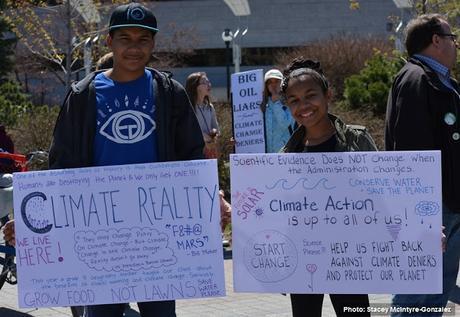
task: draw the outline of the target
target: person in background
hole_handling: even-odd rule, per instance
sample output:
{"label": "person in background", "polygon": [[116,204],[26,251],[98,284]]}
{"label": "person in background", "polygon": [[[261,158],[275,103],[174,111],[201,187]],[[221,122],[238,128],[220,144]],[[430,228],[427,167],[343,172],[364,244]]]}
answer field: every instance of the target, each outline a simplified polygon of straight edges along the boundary
{"label": "person in background", "polygon": [[[215,159],[219,158],[219,148],[218,137],[220,133],[216,115],[215,109],[210,101],[211,89],[212,86],[205,72],[196,72],[189,75],[186,81],[185,88],[189,97],[199,123],[205,143],[204,154],[207,159]],[[221,229],[224,233],[225,228],[231,221],[231,205],[226,201],[224,193],[221,189],[219,192],[219,196],[221,219]]]}
{"label": "person in background", "polygon": [[[460,183],[460,89],[456,81],[449,75],[456,62],[458,44],[457,35],[452,33],[451,27],[444,17],[438,14],[426,14],[411,20],[407,25],[405,45],[410,58],[396,76],[388,97],[385,127],[385,150],[389,151],[410,150],[414,151],[427,150],[441,150],[442,198],[442,212],[444,231],[447,239],[445,252],[443,254],[443,294],[395,294],[391,305],[405,307],[435,307],[439,309],[445,307],[451,292],[455,287],[459,267],[460,251],[460,197],[459,193]],[[404,316],[409,314],[396,312],[391,316]],[[429,316],[439,316],[443,314],[431,312]],[[410,316],[423,315],[414,313]]]}
{"label": "person in background", "polygon": [[0,125],[0,150],[4,152],[14,153],[15,151],[14,144],[11,138],[6,132],[6,130],[4,126],[2,125]]}
{"label": "person in background", "polygon": [[111,52],[104,54],[96,63],[96,71],[98,70],[109,69],[113,67],[113,52]]}
{"label": "person in background", "polygon": [[266,153],[276,153],[284,146],[293,132],[295,127],[295,122],[290,113],[289,109],[283,103],[280,98],[280,87],[283,76],[279,70],[275,69],[268,70],[264,77],[264,83],[263,100],[261,105],[261,109],[264,115]]}
{"label": "person in background", "polygon": [[[0,161],[0,196],[2,200],[0,204],[2,206],[2,210],[0,210],[0,214],[13,211],[13,207],[12,182],[13,178],[11,173],[18,171],[14,163],[11,159],[1,158]],[[4,125],[0,125],[0,152],[14,153],[15,149],[14,144],[10,136],[6,132]],[[15,246],[14,233],[14,222],[11,220],[5,223],[2,229],[4,233],[4,240],[7,245]]]}
{"label": "person in background", "polygon": [[186,81],[185,88],[192,104],[202,132],[205,145],[204,153],[206,158],[210,159],[219,157],[218,144],[219,128],[215,110],[210,101],[211,88],[212,86],[205,72],[196,72],[189,75]]}
{"label": "person in background", "polygon": [[[329,84],[320,67],[320,63],[300,57],[293,60],[284,72],[284,77],[281,88],[281,96],[290,110],[299,127],[290,138],[282,151],[299,153],[306,152],[338,152],[361,151],[377,151],[376,145],[364,127],[346,124],[337,117],[328,112],[332,94]],[[329,294],[337,316],[371,316],[367,311],[369,304],[368,295],[360,294]],[[290,294],[293,317],[302,317],[307,316],[312,317],[321,316],[324,294]],[[344,313],[344,307],[361,307],[365,313]]]}

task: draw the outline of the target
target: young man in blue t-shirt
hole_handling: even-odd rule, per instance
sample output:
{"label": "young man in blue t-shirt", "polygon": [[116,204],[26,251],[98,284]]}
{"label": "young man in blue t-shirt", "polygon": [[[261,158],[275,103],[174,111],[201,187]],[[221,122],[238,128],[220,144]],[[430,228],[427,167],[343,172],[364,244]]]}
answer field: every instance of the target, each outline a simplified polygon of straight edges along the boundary
{"label": "young man in blue t-shirt", "polygon": [[[113,68],[92,74],[72,86],[59,115],[56,125],[49,158],[51,168],[66,168],[198,159],[203,157],[203,141],[201,131],[183,87],[163,73],[144,67],[150,59],[155,43],[155,36],[158,31],[156,18],[150,10],[136,2],[117,7],[111,15],[107,40],[107,44],[113,53]],[[139,308],[142,316],[157,316],[166,317],[175,316],[175,301],[160,301],[139,303]],[[86,316],[90,317],[123,316],[124,304],[86,306]]]}

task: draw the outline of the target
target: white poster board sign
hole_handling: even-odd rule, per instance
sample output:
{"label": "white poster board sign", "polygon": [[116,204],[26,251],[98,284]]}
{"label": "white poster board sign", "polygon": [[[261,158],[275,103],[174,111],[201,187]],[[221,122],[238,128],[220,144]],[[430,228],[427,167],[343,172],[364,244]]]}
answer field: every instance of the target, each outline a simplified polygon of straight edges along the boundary
{"label": "white poster board sign", "polygon": [[14,174],[14,206],[16,213],[16,244],[19,291],[19,307],[71,306],[197,298],[202,297],[225,296],[225,291],[217,171],[216,160],[191,161],[114,166],[21,173]]}
{"label": "white poster board sign", "polygon": [[442,212],[441,195],[440,151],[422,152],[374,152],[231,155],[232,218],[234,286],[237,292],[331,293],[440,293],[442,289],[441,219]]}
{"label": "white poster board sign", "polygon": [[232,74],[231,78],[231,82],[233,101],[233,122],[235,145],[235,153],[265,153],[264,124],[263,115],[260,107],[263,97],[263,69],[243,72]]}

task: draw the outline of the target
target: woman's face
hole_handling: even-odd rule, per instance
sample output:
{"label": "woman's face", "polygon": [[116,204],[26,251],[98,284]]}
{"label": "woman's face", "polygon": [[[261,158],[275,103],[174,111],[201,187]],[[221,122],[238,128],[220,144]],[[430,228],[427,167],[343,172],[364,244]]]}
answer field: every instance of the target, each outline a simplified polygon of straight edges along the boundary
{"label": "woman's face", "polygon": [[329,91],[325,94],[319,84],[309,75],[303,75],[289,80],[288,86],[286,90],[286,103],[290,110],[295,120],[302,125],[309,129],[316,127],[321,127],[324,120],[328,120],[328,104],[330,100],[330,95]]}
{"label": "woman's face", "polygon": [[197,92],[198,96],[203,96],[201,97],[209,96],[211,92],[211,84],[209,80],[206,76],[204,76],[200,78],[197,88]]}
{"label": "woman's face", "polygon": [[267,88],[270,93],[270,95],[278,95],[280,91],[281,80],[275,78],[271,78],[266,81]]}

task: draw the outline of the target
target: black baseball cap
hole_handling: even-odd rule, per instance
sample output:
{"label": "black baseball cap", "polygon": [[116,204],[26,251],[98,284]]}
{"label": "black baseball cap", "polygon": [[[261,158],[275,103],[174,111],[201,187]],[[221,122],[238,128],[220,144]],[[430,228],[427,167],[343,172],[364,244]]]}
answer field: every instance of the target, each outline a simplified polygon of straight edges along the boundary
{"label": "black baseball cap", "polygon": [[152,11],[144,6],[138,3],[130,3],[116,7],[111,16],[109,24],[109,31],[111,31],[119,28],[130,27],[139,27],[147,29],[155,33],[158,32],[157,21]]}

